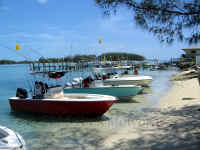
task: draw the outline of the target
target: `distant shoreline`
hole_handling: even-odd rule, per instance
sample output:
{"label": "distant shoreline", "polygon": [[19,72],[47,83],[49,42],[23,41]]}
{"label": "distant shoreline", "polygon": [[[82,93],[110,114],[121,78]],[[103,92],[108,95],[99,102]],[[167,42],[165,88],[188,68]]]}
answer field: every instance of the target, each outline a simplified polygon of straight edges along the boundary
{"label": "distant shoreline", "polygon": [[22,64],[31,64],[29,63],[0,63],[0,65],[9,65]]}
{"label": "distant shoreline", "polygon": [[25,60],[21,61],[7,60],[0,60],[0,65],[6,65],[19,64],[29,64],[33,62],[31,61],[29,61]]}
{"label": "distant shoreline", "polygon": [[41,57],[36,61],[27,60],[19,61],[4,59],[0,60],[0,65],[3,64],[29,64],[34,62],[45,63],[51,63],[66,62],[83,62],[81,61],[87,62],[99,60],[102,61],[116,61],[123,60],[140,61],[144,61],[146,58],[143,56],[138,54],[130,53],[124,53],[115,52],[111,53],[106,53],[99,55],[101,56],[91,55],[82,55],[68,56],[61,58],[51,58]]}
{"label": "distant shoreline", "polygon": [[30,64],[28,63],[14,63],[12,64],[0,64],[1,65],[15,65],[26,64]]}

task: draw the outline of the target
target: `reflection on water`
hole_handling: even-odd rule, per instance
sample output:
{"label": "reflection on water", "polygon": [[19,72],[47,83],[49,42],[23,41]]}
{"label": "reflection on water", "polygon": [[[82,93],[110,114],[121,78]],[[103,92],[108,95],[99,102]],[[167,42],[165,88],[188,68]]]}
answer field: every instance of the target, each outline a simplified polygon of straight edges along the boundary
{"label": "reflection on water", "polygon": [[[8,127],[20,133],[24,138],[30,150],[43,150],[47,149],[51,150],[60,149],[58,150],[67,149],[103,149],[103,140],[107,137],[113,134],[126,124],[132,121],[144,118],[147,112],[143,112],[141,108],[149,106],[154,106],[158,102],[160,97],[168,90],[171,84],[168,79],[171,75],[176,73],[171,71],[155,71],[151,72],[147,71],[141,72],[140,73],[145,75],[149,75],[153,77],[153,81],[150,87],[143,90],[142,93],[134,97],[122,98],[119,103],[114,104],[108,112],[103,116],[99,118],[89,118],[59,117],[55,117],[43,115],[31,115],[20,113],[14,113],[10,112],[10,106],[9,108],[8,98],[15,95],[16,87],[25,87],[24,82],[25,82],[26,66],[21,65],[17,66],[15,65],[12,67],[0,66],[0,84],[1,82],[0,91],[0,124]],[[15,72],[15,76],[13,76],[13,72]]]}
{"label": "reflection on water", "polygon": [[32,140],[28,140],[27,144],[29,148],[29,149],[40,150],[47,150],[45,149],[52,150],[56,150],[77,149],[85,149],[85,150],[101,148],[102,146],[103,140],[105,137],[100,131],[94,128],[86,128],[75,127],[71,127],[67,128],[61,128],[54,131],[42,131],[38,133],[34,132],[29,132],[25,135],[27,138]]}
{"label": "reflection on water", "polygon": [[60,123],[58,122],[63,123],[61,122],[68,123],[75,123],[92,122],[99,122],[108,120],[110,119],[106,116],[98,117],[79,116],[53,116],[37,114],[30,113],[18,112],[11,112],[11,115],[17,118],[20,118],[24,120],[32,122],[45,123]]}
{"label": "reflection on water", "polygon": [[134,97],[129,96],[131,97],[120,97],[118,101],[116,102],[119,103],[138,103],[140,102],[136,100],[138,99]]}

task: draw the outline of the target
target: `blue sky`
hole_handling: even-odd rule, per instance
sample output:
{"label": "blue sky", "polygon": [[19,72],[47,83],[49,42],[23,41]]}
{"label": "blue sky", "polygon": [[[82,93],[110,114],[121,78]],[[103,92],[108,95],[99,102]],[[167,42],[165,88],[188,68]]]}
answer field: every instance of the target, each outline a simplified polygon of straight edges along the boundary
{"label": "blue sky", "polygon": [[[1,52],[0,59],[12,59],[21,60],[25,57],[35,59],[41,56],[50,57],[61,57],[69,55],[82,54],[99,54],[105,52],[111,52],[115,51],[120,52],[129,52],[141,54],[148,58],[168,59],[172,57],[178,57],[183,53],[180,49],[189,46],[185,43],[173,43],[173,45],[162,44],[150,33],[144,31],[135,25],[129,10],[125,9],[120,10],[117,14],[109,17],[104,17],[101,9],[96,6],[93,0],[2,0],[0,8],[1,27],[0,30],[0,48]],[[15,47],[16,43],[20,43],[21,50],[16,52]],[[98,39],[102,39],[102,45],[98,44]]]}

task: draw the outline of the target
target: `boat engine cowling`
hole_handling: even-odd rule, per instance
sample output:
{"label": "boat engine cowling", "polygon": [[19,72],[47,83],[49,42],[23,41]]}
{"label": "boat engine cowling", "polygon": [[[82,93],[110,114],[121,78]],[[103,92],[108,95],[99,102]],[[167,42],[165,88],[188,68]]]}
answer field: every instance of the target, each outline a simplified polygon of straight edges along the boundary
{"label": "boat engine cowling", "polygon": [[18,88],[17,87],[16,96],[16,97],[23,98],[27,98],[28,97],[28,93],[26,89]]}

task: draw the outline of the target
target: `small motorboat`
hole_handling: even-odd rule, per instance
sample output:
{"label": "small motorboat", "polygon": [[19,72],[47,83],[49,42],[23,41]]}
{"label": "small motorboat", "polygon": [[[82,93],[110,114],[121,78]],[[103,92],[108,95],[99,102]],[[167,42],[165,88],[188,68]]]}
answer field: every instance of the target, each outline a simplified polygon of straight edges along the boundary
{"label": "small motorboat", "polygon": [[114,86],[121,85],[134,85],[145,86],[145,87],[149,86],[149,85],[152,81],[152,77],[150,76],[133,75],[132,75],[117,75],[109,79],[107,79],[103,81],[104,83],[104,85],[116,85]]}
{"label": "small motorboat", "polygon": [[[102,116],[118,99],[115,97],[106,95],[90,94],[83,94],[79,93],[73,94],[74,93],[64,94],[62,85],[49,86],[48,84],[41,81],[35,81],[31,89],[32,92],[30,97],[26,89],[17,88],[16,97],[9,98],[10,107],[14,111],[18,111],[34,113],[42,114],[55,115],[60,115],[81,116]],[[42,68],[43,71],[38,73],[36,69],[30,69],[34,71],[30,74],[37,75],[42,75],[48,74],[49,79],[57,80],[61,78],[65,75],[65,72],[59,71],[46,71],[47,68]],[[82,79],[78,78],[74,80],[75,84],[79,84]],[[33,68],[35,66],[33,63]]]}
{"label": "small motorboat", "polygon": [[37,84],[36,89],[36,94],[34,94],[32,98],[28,98],[26,93],[25,90],[21,89],[17,91],[16,97],[13,97],[9,98],[9,102],[12,110],[15,111],[19,111],[35,113],[43,114],[56,115],[65,115],[80,116],[84,115],[89,116],[102,116],[112,105],[114,103],[118,100],[116,97],[106,95],[90,94],[65,94],[63,93],[63,89],[61,86],[49,87],[45,90],[46,92],[44,93],[40,92],[40,91]]}
{"label": "small motorboat", "polygon": [[102,86],[91,87],[85,88],[83,87],[81,88],[65,87],[64,89],[64,93],[81,93],[98,94],[109,95],[114,96],[119,98],[121,97],[134,96],[138,94],[140,91],[141,93],[142,88],[141,86],[129,85],[120,85],[116,86],[108,85],[104,86],[104,85]]}
{"label": "small motorboat", "polygon": [[8,128],[3,126],[0,126],[0,149],[3,150],[26,150],[26,146],[25,142],[21,136],[16,132],[15,132]]}
{"label": "small motorboat", "polygon": [[114,96],[119,98],[122,97],[134,96],[138,94],[143,89],[141,86],[131,85],[104,85],[103,80],[96,80],[94,79],[90,76],[89,75],[86,79],[80,78],[82,79],[75,87],[74,85],[69,83],[65,84],[64,93],[83,93],[94,94],[98,94],[109,95]]}

